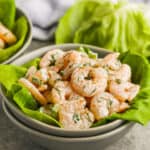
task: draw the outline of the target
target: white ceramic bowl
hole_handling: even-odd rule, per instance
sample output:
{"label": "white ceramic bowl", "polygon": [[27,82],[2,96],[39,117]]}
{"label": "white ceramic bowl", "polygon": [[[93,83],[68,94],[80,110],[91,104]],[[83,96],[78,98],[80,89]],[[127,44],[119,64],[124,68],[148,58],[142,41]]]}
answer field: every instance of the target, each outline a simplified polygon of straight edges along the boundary
{"label": "white ceramic bowl", "polygon": [[5,113],[12,122],[19,128],[25,132],[26,138],[30,138],[33,141],[38,145],[40,145],[48,149],[49,150],[55,150],[53,149],[60,150],[64,149],[67,150],[98,150],[102,149],[107,146],[114,143],[115,142],[122,138],[131,128],[132,126],[133,128],[134,123],[128,122],[127,124],[127,122],[120,126],[118,128],[106,133],[100,134],[96,136],[88,137],[69,138],[66,137],[54,136],[50,134],[47,134],[43,133],[31,128],[28,126],[24,124],[15,117],[4,103],[3,101],[3,108]]}
{"label": "white ceramic bowl", "polygon": [[[102,133],[107,132],[111,130],[116,128],[124,122],[123,120],[116,120],[109,123],[108,124],[93,128],[81,130],[69,130],[60,128],[50,125],[48,125],[46,124],[31,118],[23,114],[19,108],[10,100],[5,96],[5,92],[1,89],[1,94],[5,102],[11,110],[14,115],[20,120],[31,127],[43,132],[54,135],[68,137],[80,137],[91,136]],[[63,49],[64,51],[72,49],[76,49],[80,47],[81,46],[87,47],[96,52],[99,54],[99,57],[103,57],[110,52],[100,48],[92,46],[80,44],[63,44],[65,45],[60,45],[50,46],[38,49],[39,50],[34,50],[34,51],[23,56],[13,62],[14,65],[21,65],[37,57],[40,57],[48,51],[54,49]]]}

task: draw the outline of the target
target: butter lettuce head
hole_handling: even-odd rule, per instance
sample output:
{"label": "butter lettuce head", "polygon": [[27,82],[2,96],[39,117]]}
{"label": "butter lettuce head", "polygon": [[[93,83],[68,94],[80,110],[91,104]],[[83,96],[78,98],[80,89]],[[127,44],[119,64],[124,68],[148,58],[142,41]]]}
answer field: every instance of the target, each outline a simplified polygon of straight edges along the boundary
{"label": "butter lettuce head", "polygon": [[[134,121],[144,125],[148,123],[150,120],[150,65],[146,58],[147,57],[142,56],[138,54],[132,54],[128,52],[129,53],[125,53],[121,54],[120,59],[122,63],[124,63],[129,64],[132,70],[132,82],[140,85],[140,90],[138,94],[133,100],[129,109],[122,113],[115,113],[108,117],[93,124],[92,128],[93,127],[99,126],[113,120],[117,119],[121,119],[130,121]],[[5,93],[9,100],[13,100],[17,105],[21,111],[30,117],[48,124],[57,125],[55,126],[61,127],[61,125],[56,119],[49,115],[44,113],[39,110],[39,105],[28,90],[20,85],[17,81],[19,78],[24,76],[27,70],[27,68],[33,65],[37,67],[38,67],[39,59],[38,57],[37,59],[33,60],[26,64],[21,67],[17,66],[9,65],[0,65],[0,82],[5,88],[7,92]]]}
{"label": "butter lettuce head", "polygon": [[134,4],[119,0],[117,4],[107,0],[103,1],[98,0],[96,1],[88,0],[84,0],[76,4],[67,11],[60,21],[56,33],[56,43],[60,44],[61,43],[72,43],[70,42],[79,43],[84,43],[98,46],[114,51],[121,52],[125,52],[129,51],[133,53],[138,53],[148,57],[150,54],[150,17],[147,16],[150,12],[144,5]]}
{"label": "butter lettuce head", "polygon": [[9,46],[4,49],[0,49],[0,63],[1,63],[9,58],[13,55],[18,51],[19,51],[21,47],[22,47],[24,43],[29,29],[28,24],[28,23],[27,19],[23,16],[16,18],[16,10],[15,1],[13,0],[0,0],[0,22],[1,22],[15,34],[17,38],[17,42],[14,44]]}

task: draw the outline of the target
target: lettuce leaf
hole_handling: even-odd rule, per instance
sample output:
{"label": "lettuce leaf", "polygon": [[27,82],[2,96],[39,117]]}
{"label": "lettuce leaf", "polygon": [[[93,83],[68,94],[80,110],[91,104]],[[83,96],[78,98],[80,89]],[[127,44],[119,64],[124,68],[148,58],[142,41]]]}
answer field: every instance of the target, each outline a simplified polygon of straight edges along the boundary
{"label": "lettuce leaf", "polygon": [[112,51],[125,52],[129,51],[133,53],[138,53],[143,55],[147,57],[150,56],[150,18],[146,17],[149,11],[150,10],[144,11],[146,5],[132,4],[125,2],[123,3],[119,0],[117,4],[110,1],[108,2],[107,0],[103,1],[98,0],[94,1],[85,0],[78,3],[76,3],[73,7],[69,9],[66,13],[61,19],[58,26],[56,33],[56,43],[72,43],[70,42],[79,43],[84,43],[94,45],[108,49]]}
{"label": "lettuce leaf", "polygon": [[[54,118],[39,111],[39,107],[38,104],[31,94],[27,89],[23,87],[17,82],[19,78],[23,77],[25,74],[27,70],[27,68],[23,67],[10,65],[6,65],[0,64],[0,83],[4,86],[6,90],[6,94],[9,99],[9,100],[13,100],[23,112],[24,113],[29,116],[35,119],[39,120],[48,124],[52,124],[61,127],[61,124],[56,120]],[[23,66],[29,67],[37,62],[39,62],[39,59],[34,59]]]}
{"label": "lettuce leaf", "polygon": [[87,54],[89,58],[96,59],[97,59],[97,53],[92,52],[91,49],[90,49],[86,47],[81,47],[77,50],[80,52],[86,53]]}
{"label": "lettuce leaf", "polygon": [[13,99],[15,102],[24,113],[32,118],[33,118],[46,123],[49,124],[55,125],[61,127],[60,123],[52,117],[46,114],[39,111],[37,102],[36,101],[32,96],[30,92],[25,88],[22,88],[22,89],[15,93]]}
{"label": "lettuce leaf", "polygon": [[22,67],[28,68],[32,66],[36,66],[34,67],[39,68],[39,66],[40,58],[36,58],[22,65]]}
{"label": "lettuce leaf", "polygon": [[14,25],[16,12],[15,1],[13,0],[0,0],[0,22],[1,22],[10,29],[12,29]]}
{"label": "lettuce leaf", "polygon": [[16,105],[17,103],[19,107],[23,109],[24,108],[26,108],[34,110],[38,109],[38,105],[36,101],[32,96],[30,92],[25,88],[22,88],[16,92],[13,97],[13,98],[16,103]]}
{"label": "lettuce leaf", "polygon": [[[75,33],[85,21],[90,20],[94,17],[96,16],[101,18],[103,16],[109,13],[109,12],[113,12],[114,8],[114,5],[111,5],[113,4],[108,2],[104,3],[105,2],[98,0],[100,1],[85,0],[87,1],[82,1],[78,3],[77,3],[67,11],[65,15],[60,19],[58,27],[56,31],[56,36],[55,36],[57,45],[58,44],[63,43],[72,43],[74,38]],[[103,7],[104,6],[106,7]]]}
{"label": "lettuce leaf", "polygon": [[127,53],[126,54],[122,54],[121,58],[120,56],[122,63],[124,63],[129,64],[132,70],[132,81],[135,83],[140,85],[140,91],[136,97],[134,99],[131,104],[131,107],[123,113],[115,113],[108,117],[95,123],[92,127],[95,127],[106,123],[116,119],[121,119],[130,121],[134,121],[144,125],[148,123],[150,120],[150,67],[149,63],[146,58],[137,54],[133,54]]}
{"label": "lettuce leaf", "polygon": [[26,38],[26,37],[28,30],[28,23],[25,17],[24,18],[23,16],[19,18],[15,23],[15,24],[13,28],[13,32],[17,37],[17,41],[14,45],[10,46],[9,47],[4,49],[0,49],[0,63],[6,60],[19,50],[22,46],[23,45]]}
{"label": "lettuce leaf", "polygon": [[25,75],[25,74],[27,70],[27,69],[22,67],[10,65],[6,65],[0,64],[0,83],[9,91],[11,90],[13,85],[18,81],[18,79]]}

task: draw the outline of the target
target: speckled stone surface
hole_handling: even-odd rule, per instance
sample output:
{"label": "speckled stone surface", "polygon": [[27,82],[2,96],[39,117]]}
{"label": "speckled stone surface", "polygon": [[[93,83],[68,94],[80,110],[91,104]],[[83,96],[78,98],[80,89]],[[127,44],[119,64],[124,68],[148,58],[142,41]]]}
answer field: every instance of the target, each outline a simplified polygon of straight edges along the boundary
{"label": "speckled stone surface", "polygon": [[[24,135],[22,131],[17,128],[14,124],[10,122],[4,113],[2,109],[1,98],[0,99],[0,150],[47,150],[44,148],[39,146],[34,143]],[[150,124],[144,127],[140,125],[136,124],[130,131],[130,132],[126,134],[123,138],[106,148],[105,150],[150,150]],[[48,42],[44,43],[36,41],[34,41],[28,49],[28,51],[31,51],[36,48],[41,47],[45,45],[50,44]],[[94,146],[93,149],[94,150]]]}

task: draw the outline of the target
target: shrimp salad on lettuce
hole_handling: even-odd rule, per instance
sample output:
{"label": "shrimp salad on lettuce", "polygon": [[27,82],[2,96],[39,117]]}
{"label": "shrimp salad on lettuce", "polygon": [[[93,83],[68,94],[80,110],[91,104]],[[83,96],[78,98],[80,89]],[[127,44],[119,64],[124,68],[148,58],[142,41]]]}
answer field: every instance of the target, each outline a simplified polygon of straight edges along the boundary
{"label": "shrimp salad on lettuce", "polygon": [[[60,49],[55,49],[48,51],[45,55],[40,58],[37,58],[26,64],[20,67],[8,65],[1,65],[0,67],[6,70],[12,74],[12,83],[3,83],[2,78],[8,78],[8,75],[3,76],[0,70],[0,81],[6,89],[8,97],[12,97],[15,102],[26,115],[46,123],[55,125],[67,129],[77,130],[78,129],[86,129],[100,125],[116,119],[131,120],[145,124],[149,121],[150,117],[142,120],[140,116],[150,114],[147,110],[150,106],[148,90],[149,90],[149,79],[143,79],[143,74],[148,77],[150,69],[146,59],[138,54],[131,54],[127,53],[123,54],[115,53],[109,53],[103,58],[98,58],[97,55],[90,50],[82,47],[80,50],[74,50],[64,51]],[[141,61],[142,65],[136,66],[136,60]],[[147,105],[145,112],[140,110],[146,105]],[[144,71],[139,72],[140,68]]]}

